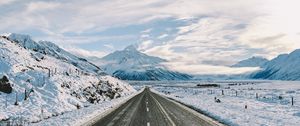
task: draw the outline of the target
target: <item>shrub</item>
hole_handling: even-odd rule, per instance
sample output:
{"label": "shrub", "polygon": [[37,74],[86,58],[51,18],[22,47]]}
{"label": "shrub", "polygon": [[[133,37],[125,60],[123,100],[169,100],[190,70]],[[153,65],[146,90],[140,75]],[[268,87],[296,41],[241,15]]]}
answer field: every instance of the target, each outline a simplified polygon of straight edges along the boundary
{"label": "shrub", "polygon": [[5,76],[3,76],[0,80],[0,91],[6,93],[11,93],[12,91],[12,87],[9,82],[8,78]]}

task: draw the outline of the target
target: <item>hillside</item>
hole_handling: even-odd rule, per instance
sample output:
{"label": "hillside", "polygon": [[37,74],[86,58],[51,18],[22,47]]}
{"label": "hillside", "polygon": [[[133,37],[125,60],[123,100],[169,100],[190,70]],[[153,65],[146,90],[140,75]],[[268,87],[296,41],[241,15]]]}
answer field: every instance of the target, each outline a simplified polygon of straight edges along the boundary
{"label": "hillside", "polygon": [[41,120],[62,114],[68,111],[71,111],[92,105],[104,101],[124,96],[130,94],[135,91],[130,85],[124,82],[105,74],[100,68],[84,59],[74,56],[51,42],[42,41],[36,42],[27,35],[9,34],[8,35],[0,36],[0,80],[1,87],[8,87],[6,88],[0,88],[0,102],[5,104],[0,104],[0,120],[12,120],[21,119],[30,122],[37,122]]}
{"label": "hillside", "polygon": [[256,79],[261,79],[280,80],[300,80],[300,75],[299,70],[300,72],[300,65],[299,67],[300,61],[300,49],[294,51],[289,54],[282,54],[268,62],[263,66],[264,69],[258,72],[252,74],[250,77]]}
{"label": "hillside", "polygon": [[267,61],[268,63],[268,60],[262,57],[251,57],[251,58],[244,60],[241,61],[231,66],[234,67],[262,67]]}

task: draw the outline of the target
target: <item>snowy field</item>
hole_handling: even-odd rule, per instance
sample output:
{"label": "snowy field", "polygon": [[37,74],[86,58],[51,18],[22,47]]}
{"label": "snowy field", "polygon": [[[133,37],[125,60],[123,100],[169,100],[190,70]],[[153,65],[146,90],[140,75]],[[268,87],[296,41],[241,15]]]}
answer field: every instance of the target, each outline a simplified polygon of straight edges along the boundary
{"label": "snowy field", "polygon": [[[299,126],[300,122],[300,82],[286,81],[234,81],[212,82],[197,82],[128,82],[133,84],[136,89],[142,88],[141,83],[152,87],[153,91],[159,93],[183,103],[194,108],[195,109],[202,112],[207,115],[213,117],[222,122],[229,125],[246,126]],[[292,103],[292,97],[293,99],[293,106]]]}

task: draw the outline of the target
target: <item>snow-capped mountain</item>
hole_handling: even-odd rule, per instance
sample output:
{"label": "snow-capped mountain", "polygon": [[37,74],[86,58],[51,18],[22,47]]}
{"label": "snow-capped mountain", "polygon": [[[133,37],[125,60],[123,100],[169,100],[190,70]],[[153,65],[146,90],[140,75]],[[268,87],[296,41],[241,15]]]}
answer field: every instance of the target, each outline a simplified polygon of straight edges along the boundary
{"label": "snow-capped mountain", "polygon": [[99,102],[112,99],[130,94],[135,91],[128,83],[119,80],[108,75],[104,75],[102,70],[100,68],[84,59],[74,56],[51,42],[42,41],[38,42],[33,41],[28,35],[10,34],[0,37],[0,103],[7,103],[5,104],[0,104],[0,120],[6,120],[18,118],[21,118],[30,122],[36,122],[53,116],[57,116],[67,111],[70,111],[86,107]]}
{"label": "snow-capped mountain", "polygon": [[67,62],[73,65],[79,69],[83,70],[90,73],[90,72],[100,74],[104,74],[102,70],[97,66],[91,63],[85,59],[83,58],[78,57],[68,52],[54,44],[54,43],[46,41],[42,41],[36,42],[34,40],[33,41],[29,35],[25,35],[12,33],[7,35],[8,39],[13,41],[17,43],[21,46],[25,48],[33,51],[38,52],[42,54],[52,56],[65,62]]}
{"label": "snow-capped mountain", "polygon": [[135,46],[128,46],[128,47],[121,51],[117,51],[110,54],[109,54],[101,59],[101,61],[105,63],[100,66],[106,71],[106,72],[114,76],[124,80],[185,80],[192,79],[190,75],[169,70],[164,66],[160,64],[167,61],[165,60],[157,57],[149,56],[137,50]]}
{"label": "snow-capped mountain", "polygon": [[261,57],[253,57],[245,60],[243,60],[241,61],[236,64],[231,66],[232,67],[261,67],[267,62],[269,61],[265,58]]}
{"label": "snow-capped mountain", "polygon": [[277,57],[266,63],[263,66],[264,69],[251,75],[251,78],[260,79],[282,80],[300,80],[300,72],[299,74],[300,68],[300,49],[298,49],[289,54],[284,54],[280,55]]}

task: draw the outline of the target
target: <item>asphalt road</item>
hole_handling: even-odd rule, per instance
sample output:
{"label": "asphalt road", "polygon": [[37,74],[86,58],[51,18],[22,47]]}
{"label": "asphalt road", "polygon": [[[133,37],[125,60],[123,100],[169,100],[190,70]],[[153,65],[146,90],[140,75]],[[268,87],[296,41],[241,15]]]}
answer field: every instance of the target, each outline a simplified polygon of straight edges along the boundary
{"label": "asphalt road", "polygon": [[147,87],[143,92],[129,100],[123,105],[117,109],[101,119],[94,123],[93,126],[214,126],[223,125],[219,123],[186,107],[178,103],[161,96],[150,91]]}

